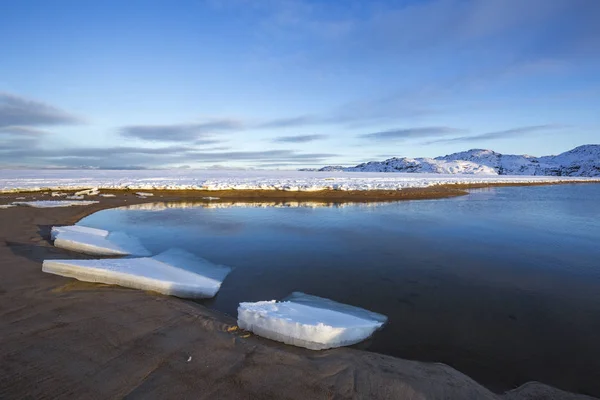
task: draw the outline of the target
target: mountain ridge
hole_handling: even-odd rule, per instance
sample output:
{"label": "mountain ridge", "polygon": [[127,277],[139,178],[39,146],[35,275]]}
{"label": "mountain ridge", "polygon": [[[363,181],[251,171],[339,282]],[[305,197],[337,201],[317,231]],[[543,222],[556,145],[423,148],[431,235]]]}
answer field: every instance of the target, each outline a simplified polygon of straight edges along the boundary
{"label": "mountain ridge", "polygon": [[600,144],[590,144],[580,146],[557,155],[537,157],[528,155],[503,154],[487,149],[473,149],[433,158],[421,158],[395,157],[382,161],[373,161],[362,163],[352,167],[334,166],[321,167],[318,171],[368,172],[394,172],[417,173],[506,175],[580,176],[591,177],[600,176]]}

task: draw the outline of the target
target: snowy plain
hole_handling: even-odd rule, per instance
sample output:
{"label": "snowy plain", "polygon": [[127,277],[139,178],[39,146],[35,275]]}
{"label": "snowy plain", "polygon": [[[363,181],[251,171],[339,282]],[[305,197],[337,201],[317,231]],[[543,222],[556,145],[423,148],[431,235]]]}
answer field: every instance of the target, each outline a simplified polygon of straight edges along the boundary
{"label": "snowy plain", "polygon": [[442,174],[363,172],[270,171],[256,170],[187,170],[4,170],[0,171],[0,193],[48,190],[78,190],[92,188],[104,189],[155,190],[253,190],[315,191],[322,190],[398,190],[408,188],[421,188],[437,185],[462,184],[535,183],[586,182],[599,182],[599,178],[557,176],[495,175],[477,174],[473,175],[455,174]]}

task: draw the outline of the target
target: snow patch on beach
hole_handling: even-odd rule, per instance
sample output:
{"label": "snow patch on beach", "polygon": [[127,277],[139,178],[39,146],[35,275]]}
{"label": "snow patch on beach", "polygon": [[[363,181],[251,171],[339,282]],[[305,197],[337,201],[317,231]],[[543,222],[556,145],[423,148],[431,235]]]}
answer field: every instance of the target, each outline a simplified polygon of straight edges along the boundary
{"label": "snow patch on beach", "polygon": [[98,188],[91,188],[93,189],[82,190],[75,193],[73,194],[76,196],[94,196],[99,194],[100,193]]}
{"label": "snow patch on beach", "polygon": [[98,201],[81,201],[75,200],[71,201],[51,200],[40,200],[38,201],[26,201],[12,202],[13,205],[34,207],[35,208],[47,208],[62,207],[79,206],[83,206],[90,205],[98,203]]}

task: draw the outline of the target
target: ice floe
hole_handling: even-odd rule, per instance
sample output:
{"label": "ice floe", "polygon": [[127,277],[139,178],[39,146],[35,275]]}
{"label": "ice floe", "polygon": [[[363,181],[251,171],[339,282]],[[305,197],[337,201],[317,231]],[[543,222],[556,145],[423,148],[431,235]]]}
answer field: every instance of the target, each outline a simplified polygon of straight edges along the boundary
{"label": "ice floe", "polygon": [[283,301],[262,301],[251,303],[240,303],[238,310],[238,326],[263,337],[289,344],[314,350],[319,350],[355,344],[369,337],[387,321],[387,317],[367,310],[299,292],[295,292]]}
{"label": "ice floe", "polygon": [[121,232],[110,232],[103,230],[78,226],[70,226],[66,227],[56,227],[52,229],[51,237],[54,241],[54,246],[60,248],[91,255],[112,256],[146,256],[150,255],[149,251],[140,243],[138,239]]}
{"label": "ice floe", "polygon": [[81,206],[85,206],[95,204],[99,201],[79,201],[75,200],[71,201],[63,200],[40,200],[38,201],[26,201],[12,202],[13,205],[34,207],[35,208],[51,208],[58,207]]}
{"label": "ice floe", "polygon": [[118,285],[131,288],[158,292],[163,294],[186,298],[207,298],[214,297],[220,288],[223,281],[231,269],[227,267],[217,265],[179,249],[172,249],[153,257],[112,259],[92,260],[44,260],[42,268],[43,272],[74,278],[83,281]]}
{"label": "ice floe", "polygon": [[0,209],[6,209],[11,208],[16,206],[12,204],[7,204],[5,205],[0,205]]}

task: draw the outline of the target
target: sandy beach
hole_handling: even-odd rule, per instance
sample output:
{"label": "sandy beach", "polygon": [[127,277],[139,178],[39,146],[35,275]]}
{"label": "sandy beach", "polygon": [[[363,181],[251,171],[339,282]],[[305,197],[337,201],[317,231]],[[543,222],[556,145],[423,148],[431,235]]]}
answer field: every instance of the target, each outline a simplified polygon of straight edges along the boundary
{"label": "sandy beach", "polygon": [[[52,258],[86,258],[81,255],[54,248],[49,241],[49,231],[52,225],[73,224],[83,217],[100,210],[120,206],[158,201],[199,200],[208,195],[230,201],[234,199],[263,200],[384,201],[448,197],[464,194],[467,187],[438,187],[393,191],[346,192],[212,191],[155,191],[153,198],[139,199],[133,192],[113,191],[115,198],[93,198],[98,204],[82,207],[46,208],[14,207],[0,210],[0,398],[117,398],[278,399],[587,399],[591,397],[567,393],[538,383],[529,383],[504,394],[493,393],[463,374],[446,365],[411,361],[349,348],[315,352],[284,345],[251,335],[237,329],[235,320],[189,301],[151,293],[82,282],[42,273],[41,260]],[[0,204],[9,204],[18,197],[52,199],[39,193],[0,194]]]}

